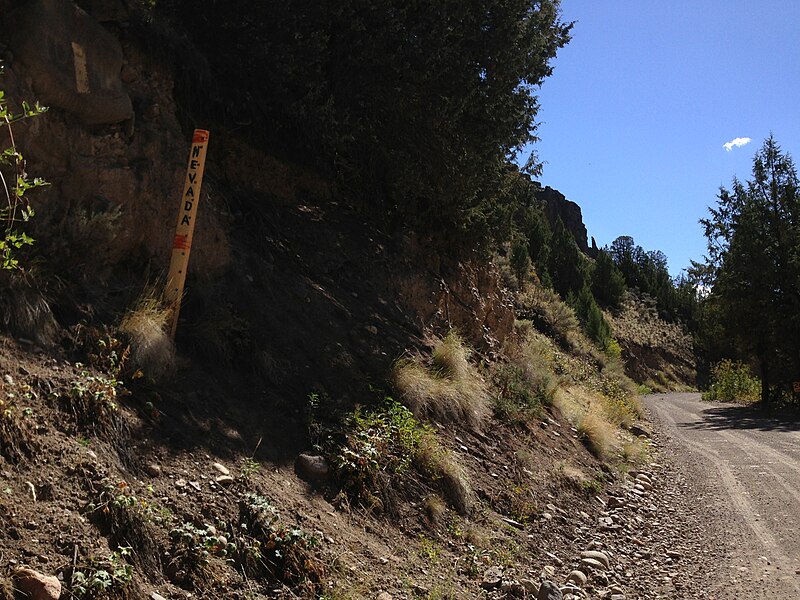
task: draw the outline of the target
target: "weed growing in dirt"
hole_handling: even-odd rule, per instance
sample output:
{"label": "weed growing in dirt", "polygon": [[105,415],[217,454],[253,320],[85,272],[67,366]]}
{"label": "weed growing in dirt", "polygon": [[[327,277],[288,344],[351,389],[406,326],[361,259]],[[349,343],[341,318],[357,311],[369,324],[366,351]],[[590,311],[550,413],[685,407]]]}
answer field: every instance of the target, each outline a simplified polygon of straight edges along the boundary
{"label": "weed growing in dirt", "polygon": [[73,380],[67,394],[60,399],[65,407],[75,418],[78,427],[104,437],[112,437],[118,431],[118,390],[125,390],[119,387],[119,382],[113,377],[106,377],[102,375],[92,375],[84,371],[78,379]]}
{"label": "weed growing in dirt", "polygon": [[421,534],[420,533],[418,555],[430,564],[436,562],[439,558],[441,550],[439,546],[435,541],[428,538]]}
{"label": "weed growing in dirt", "polygon": [[72,570],[69,580],[69,590],[73,597],[81,599],[118,598],[129,598],[129,587],[133,578],[133,567],[125,561],[132,550],[128,547],[120,547],[106,558],[100,559],[92,559],[86,564],[78,565]]}
{"label": "weed growing in dirt", "polygon": [[234,533],[235,539],[233,555],[237,563],[249,577],[267,576],[298,589],[316,596],[320,591],[325,571],[324,566],[317,556],[320,540],[297,527],[287,527],[280,522],[280,516],[276,508],[264,497],[253,493],[248,493],[243,496],[239,503],[239,529]]}
{"label": "weed growing in dirt", "polygon": [[125,480],[114,483],[106,480],[96,502],[89,505],[90,516],[105,530],[109,533],[113,541],[118,545],[129,547],[131,559],[146,573],[158,572],[161,568],[159,547],[156,542],[155,528],[152,524],[153,521],[162,522],[160,514],[151,503],[134,495]]}
{"label": "weed growing in dirt", "polygon": [[242,457],[240,461],[240,479],[242,483],[246,485],[261,468],[261,464],[251,457]]}
{"label": "weed growing in dirt", "polygon": [[522,484],[511,485],[503,494],[503,504],[505,505],[506,513],[513,519],[523,524],[528,524],[537,518],[540,514],[539,506],[535,496],[535,489],[530,483],[520,483]]}
{"label": "weed growing in dirt", "polygon": [[227,559],[230,554],[235,551],[235,546],[229,543],[227,537],[218,533],[217,528],[211,525],[197,526],[190,522],[185,522],[169,531],[171,546],[168,552],[169,560],[166,570],[171,579],[177,583],[190,586],[194,589],[204,589],[213,582],[215,570],[211,562],[213,558]]}
{"label": "weed growing in dirt", "polygon": [[15,464],[32,455],[36,448],[36,442],[33,434],[32,419],[33,415],[30,409],[19,405],[20,395],[31,394],[29,386],[24,385],[19,388],[12,389],[6,388],[4,392],[0,392],[0,456]]}
{"label": "weed growing in dirt", "polygon": [[583,489],[588,493],[593,495],[597,495],[601,494],[603,490],[603,486],[602,482],[596,479],[586,479],[581,484]]}

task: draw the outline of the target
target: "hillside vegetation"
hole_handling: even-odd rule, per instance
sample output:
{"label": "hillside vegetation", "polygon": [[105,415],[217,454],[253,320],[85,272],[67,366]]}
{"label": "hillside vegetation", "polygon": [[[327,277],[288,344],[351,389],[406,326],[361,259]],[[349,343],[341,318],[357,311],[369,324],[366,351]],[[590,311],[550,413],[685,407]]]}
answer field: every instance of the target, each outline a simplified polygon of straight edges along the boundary
{"label": "hillside vegetation", "polygon": [[[663,255],[646,252],[624,237],[605,249],[588,248],[579,209],[536,181],[536,159],[523,170],[513,162],[521,146],[536,139],[537,87],[551,72],[550,60],[569,39],[571,25],[560,20],[558,2],[404,3],[207,2],[200,11],[193,2],[0,2],[2,141],[6,201],[0,307],[0,600],[15,600],[35,580],[74,598],[422,598],[534,597],[542,581],[565,581],[580,550],[576,528],[618,535],[607,512],[608,492],[641,494],[651,450],[635,384],[663,387],[693,383],[688,337],[696,298],[686,283],[670,280]],[[188,143],[195,125],[211,130],[206,176],[176,339],[169,333],[170,309],[162,297]],[[582,565],[590,577],[571,575],[573,589],[609,596],[624,580]]]}

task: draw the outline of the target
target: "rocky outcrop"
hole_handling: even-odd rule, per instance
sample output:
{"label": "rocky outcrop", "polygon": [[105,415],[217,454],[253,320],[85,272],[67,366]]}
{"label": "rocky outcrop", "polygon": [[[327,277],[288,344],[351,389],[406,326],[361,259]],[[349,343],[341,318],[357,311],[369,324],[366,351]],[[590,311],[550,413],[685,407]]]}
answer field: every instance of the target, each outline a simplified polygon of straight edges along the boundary
{"label": "rocky outcrop", "polygon": [[484,351],[499,350],[505,340],[512,332],[515,318],[512,300],[505,289],[499,284],[499,276],[493,264],[479,261],[457,261],[428,252],[420,241],[409,241],[403,255],[414,257],[428,267],[420,270],[413,261],[410,268],[396,271],[395,281],[401,305],[412,314],[422,330],[445,331],[455,329],[474,346]]}
{"label": "rocky outcrop", "polygon": [[580,206],[576,203],[566,199],[562,193],[548,186],[543,187],[537,182],[533,182],[537,189],[535,193],[536,197],[542,204],[549,222],[553,225],[559,217],[566,228],[573,236],[580,250],[591,257],[592,253],[588,241],[588,233],[582,219],[582,212]]}
{"label": "rocky outcrop", "polygon": [[104,125],[130,120],[134,114],[131,99],[123,87],[121,76],[123,61],[122,47],[117,39],[88,14],[68,0],[40,0],[18,4],[3,18],[8,35],[8,42],[16,60],[24,66],[26,74],[31,80],[37,99],[46,105],[60,108],[76,116],[84,125]]}

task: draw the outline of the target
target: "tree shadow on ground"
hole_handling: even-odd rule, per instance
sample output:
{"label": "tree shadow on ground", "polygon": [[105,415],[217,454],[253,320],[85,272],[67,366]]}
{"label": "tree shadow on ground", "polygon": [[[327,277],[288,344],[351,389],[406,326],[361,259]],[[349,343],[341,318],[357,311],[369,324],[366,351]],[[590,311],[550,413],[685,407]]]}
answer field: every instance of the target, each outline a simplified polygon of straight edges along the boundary
{"label": "tree shadow on ground", "polygon": [[800,409],[793,407],[764,407],[758,404],[751,406],[733,405],[711,406],[702,412],[700,421],[679,425],[685,428],[699,430],[724,430],[728,429],[753,430],[776,432],[800,431]]}

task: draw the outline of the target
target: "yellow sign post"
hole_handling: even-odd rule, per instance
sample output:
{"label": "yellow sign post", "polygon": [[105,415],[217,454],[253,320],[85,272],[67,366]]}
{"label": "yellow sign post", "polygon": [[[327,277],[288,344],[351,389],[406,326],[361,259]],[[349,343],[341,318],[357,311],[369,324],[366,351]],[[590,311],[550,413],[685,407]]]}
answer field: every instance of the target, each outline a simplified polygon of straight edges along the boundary
{"label": "yellow sign post", "polygon": [[180,308],[186,277],[202,182],[204,171],[209,134],[207,130],[197,129],[194,132],[183,193],[181,197],[176,233],[173,242],[172,254],[167,282],[165,298],[171,310],[171,325],[170,332],[173,340],[176,332]]}

